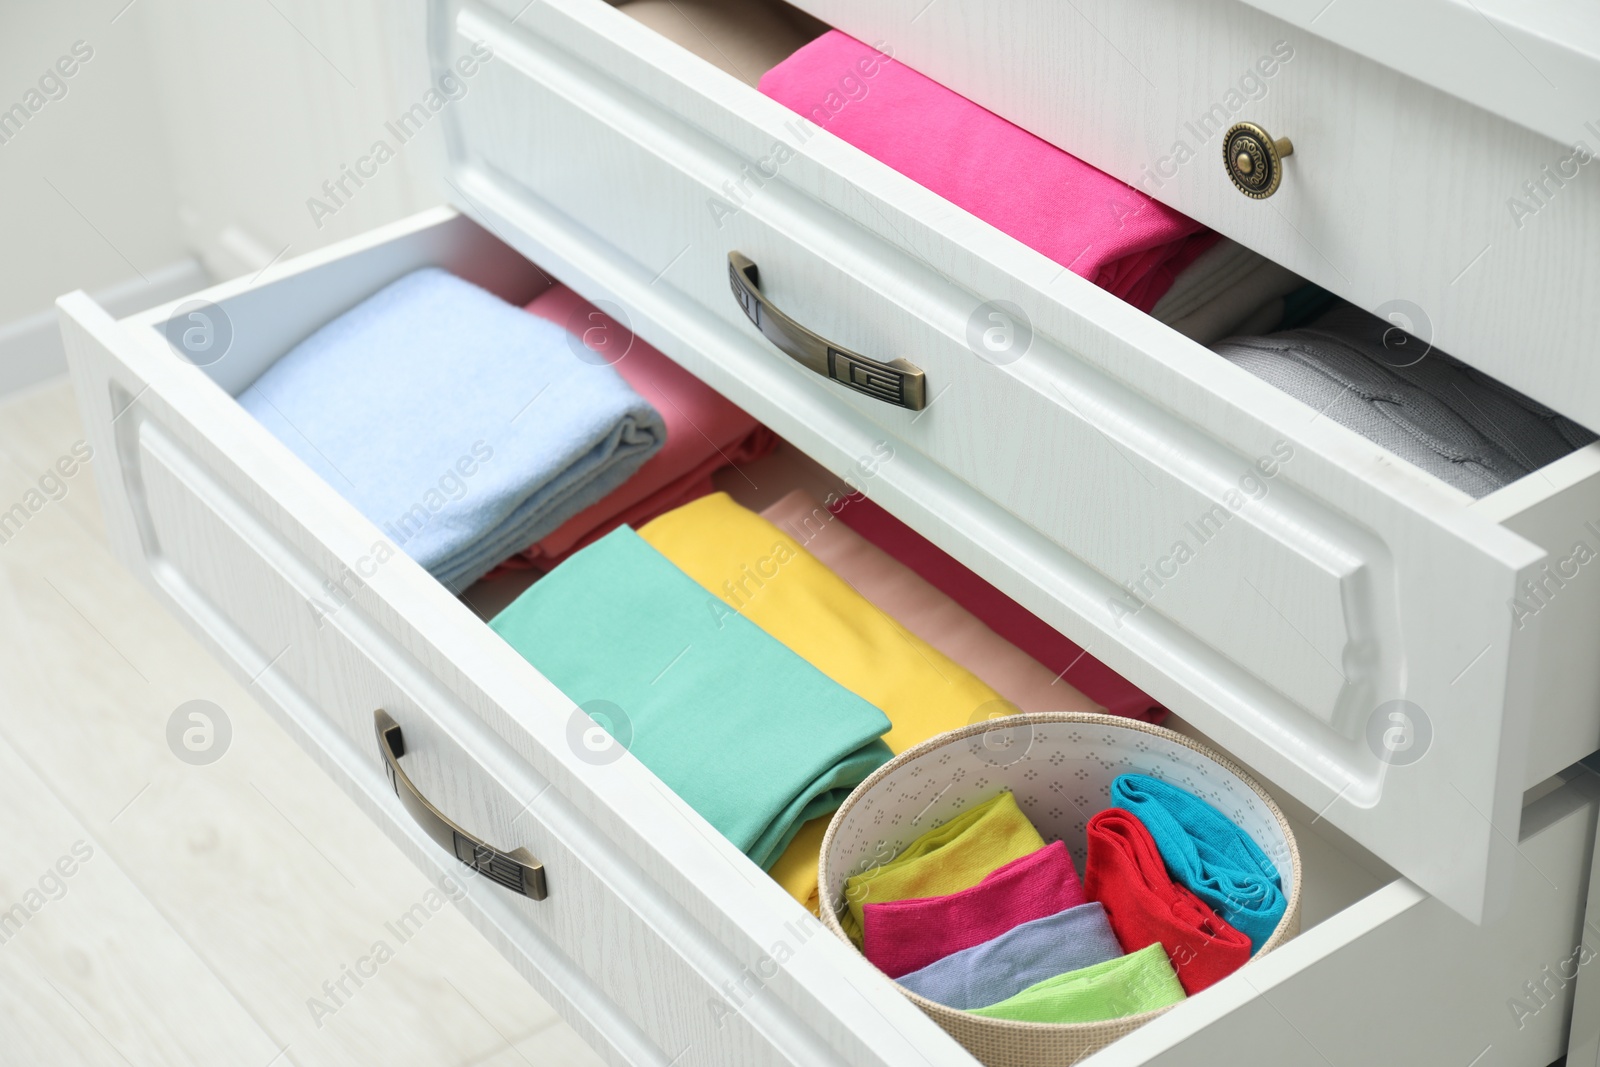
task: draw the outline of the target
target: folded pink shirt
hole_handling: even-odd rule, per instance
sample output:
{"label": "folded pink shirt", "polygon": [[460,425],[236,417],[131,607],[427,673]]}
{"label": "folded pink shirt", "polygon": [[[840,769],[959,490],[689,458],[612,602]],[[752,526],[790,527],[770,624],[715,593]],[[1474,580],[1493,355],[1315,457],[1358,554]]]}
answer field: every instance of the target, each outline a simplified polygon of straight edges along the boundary
{"label": "folded pink shirt", "polygon": [[1115,671],[1086,654],[1084,650],[869,499],[858,495],[840,499],[831,506],[835,514],[857,533],[928,581],[1010,643],[1113,714],[1159,723],[1166,717],[1166,710]]}
{"label": "folded pink shirt", "polygon": [[969,670],[1023,712],[1103,710],[1093,700],[1001,636],[929,582],[848,527],[806,491],[798,488],[768,507],[761,515],[790,535],[844,581],[900,625]]}
{"label": "folded pink shirt", "polygon": [[1148,312],[1187,266],[1218,238],[1202,225],[836,29],[807,44],[762,76],[758,87],[765,94],[960,207],[1139,308]]}
{"label": "folded pink shirt", "polygon": [[[519,555],[545,571],[572,553],[624,524],[637,527],[666,512],[712,492],[711,474],[725,467],[750,462],[770,452],[777,442],[775,434],[667,357],[626,330],[564,285],[557,284],[530,302],[525,310],[582,336],[587,333],[603,342],[589,347],[600,351],[620,337],[632,340],[613,367],[663,417],[667,430],[665,446],[618,489],[572,518],[536,544]],[[502,565],[518,566],[516,558]]]}
{"label": "folded pink shirt", "polygon": [[1026,922],[1050,916],[1085,902],[1084,891],[1065,845],[1059,840],[994,870],[977,885],[950,895],[866,904],[863,909],[863,954],[890,978],[902,977],[949,955],[993,939]]}

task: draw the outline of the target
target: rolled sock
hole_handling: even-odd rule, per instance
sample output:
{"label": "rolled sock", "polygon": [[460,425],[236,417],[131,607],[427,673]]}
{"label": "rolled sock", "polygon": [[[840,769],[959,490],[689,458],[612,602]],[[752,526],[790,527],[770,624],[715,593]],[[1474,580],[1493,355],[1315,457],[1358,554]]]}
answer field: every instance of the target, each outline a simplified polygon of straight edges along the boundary
{"label": "rolled sock", "polygon": [[546,571],[571,553],[623,524],[637,528],[664,513],[713,491],[710,476],[724,467],[750,462],[773,450],[777,436],[694,375],[611,319],[568,287],[559,284],[538,295],[525,310],[567,330],[595,350],[663,417],[667,435],[662,449],[614,491],[520,553]]}
{"label": "rolled sock", "polygon": [[992,939],[954,953],[898,978],[900,985],[938,1004],[961,1010],[990,1006],[1050,977],[1112,960],[1124,954],[1101,904],[1092,901],[1017,926]]}
{"label": "rolled sock", "polygon": [[1159,723],[1167,713],[1155,700],[1043,621],[865,496],[851,496],[830,505],[836,516],[873,544],[920,575],[1010,643],[1074,686],[1110,713]]}
{"label": "rolled sock", "polygon": [[1164,947],[1187,994],[1194,994],[1225,977],[1249,960],[1252,952],[1250,938],[1221,919],[1210,907],[1185,888],[1173,882],[1152,837],[1139,820],[1125,810],[1112,808],[1097,812],[1087,823],[1087,856],[1084,878],[1085,896],[1102,904],[1119,943],[1130,952],[1158,943]]}
{"label": "rolled sock", "polygon": [[796,489],[763,511],[762,515],[792,537],[874,605],[910,631],[969,670],[1023,712],[1104,711],[1080,691],[1003,638],[929,582],[854,531],[803,489]]}
{"label": "rolled sock", "polygon": [[1044,842],[1009,792],[1002,792],[919,837],[893,859],[847,879],[844,894],[849,909],[839,917],[842,926],[860,946],[863,908],[871,903],[946,895],[974,886],[999,867],[1043,848]]}
{"label": "rolled sock", "polygon": [[[1084,278],[1148,312],[1187,265],[1214,243],[1218,235],[1187,217],[842,32],[832,29],[771,69],[759,80],[759,90],[821,127]],[[863,87],[846,101],[840,95],[841,77]]]}
{"label": "rolled sock", "polygon": [[1022,924],[1084,903],[1084,892],[1065,845],[1058,841],[994,870],[975,886],[944,896],[866,904],[863,910],[863,953],[871,962],[891,978],[898,978],[952,954],[990,940]]}
{"label": "rolled sock", "polygon": [[1185,999],[1185,994],[1162,947],[1154,945],[1106,962],[1046,979],[999,1003],[972,1010],[972,1014],[985,1017],[1044,1023],[1083,1023],[1121,1018],[1167,1007]]}
{"label": "rolled sock", "polygon": [[1253,954],[1270,938],[1288,907],[1277,868],[1251,837],[1215,808],[1185,791],[1146,775],[1121,775],[1112,782],[1111,803],[1131,813],[1149,832],[1173,881],[1190,890],[1231,926],[1249,938]]}
{"label": "rolled sock", "polygon": [[705,591],[630,530],[623,527],[582,550],[532,586],[491,622],[491,627],[581,708],[602,702],[595,715],[621,745],[760,866],[772,865],[804,822],[837,807],[851,789],[891,757],[879,736],[889,725],[880,711],[834,682],[751,623],[735,614],[720,620],[707,610]]}
{"label": "rolled sock", "polygon": [[501,559],[538,540],[618,487],[662,448],[666,431],[660,415],[611,368],[575,358],[566,332],[439,268],[428,268],[404,276],[318,330],[277,361],[237,398],[244,408],[405,551],[450,589],[459,592]]}

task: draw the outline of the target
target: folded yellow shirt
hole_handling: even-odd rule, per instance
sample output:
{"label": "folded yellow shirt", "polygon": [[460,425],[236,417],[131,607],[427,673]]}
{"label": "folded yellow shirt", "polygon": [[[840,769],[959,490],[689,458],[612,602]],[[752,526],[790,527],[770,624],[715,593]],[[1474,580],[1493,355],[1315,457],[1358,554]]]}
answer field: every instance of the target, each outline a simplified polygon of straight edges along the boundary
{"label": "folded yellow shirt", "polygon": [[[893,726],[883,739],[897,753],[933,736],[987,716],[1003,698],[973,674],[895,622],[773,524],[718,492],[667,513],[640,528],[637,534],[719,599],[708,603],[708,611],[743,615],[836,682],[884,711]],[[821,831],[802,832],[772,871],[792,894],[815,911],[817,850]]]}

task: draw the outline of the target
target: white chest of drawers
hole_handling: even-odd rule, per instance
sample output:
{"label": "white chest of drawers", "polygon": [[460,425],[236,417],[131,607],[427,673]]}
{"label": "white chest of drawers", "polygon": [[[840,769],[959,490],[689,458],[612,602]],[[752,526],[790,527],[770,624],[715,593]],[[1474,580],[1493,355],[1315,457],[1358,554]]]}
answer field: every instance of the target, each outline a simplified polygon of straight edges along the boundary
{"label": "white chest of drawers", "polygon": [[[435,3],[430,14],[436,68],[483,42],[494,51],[451,114],[452,184],[471,219],[436,211],[201,294],[224,313],[234,338],[225,358],[203,370],[175,356],[158,329],[178,304],[116,323],[79,294],[61,302],[75,377],[96,446],[118,464],[102,489],[118,549],[423,864],[451,863],[396,799],[373,733],[380,706],[404,729],[407,772],[435,806],[473,835],[542,860],[549,896],[534,901],[475,879],[466,906],[482,930],[610,1057],[628,1063],[965,1063],[968,1057],[631,759],[594,767],[567,743],[570,703],[407,558],[377,561],[378,532],[246,415],[229,396],[315,327],[410,269],[437,262],[509,298],[528,297],[550,275],[627,309],[637,331],[838,475],[889,446],[867,493],[1176,711],[1285,796],[1308,845],[1306,932],[1296,941],[1095,1057],[1094,1063],[1468,1061],[1495,1045],[1510,1062],[1543,1065],[1562,1051],[1569,982],[1525,1015],[1508,1005],[1577,944],[1597,793],[1581,775],[1525,805],[1524,792],[1600,744],[1600,589],[1574,579],[1523,627],[1507,607],[1600,513],[1600,446],[1591,446],[1477,503],[1325,419],[836,140],[809,134],[788,163],[731,214],[713,210],[729,177],[798,135],[789,112],[595,0],[556,0],[538,6]],[[1068,67],[1108,78],[1117,26],[1090,34],[1041,4],[1005,9],[1035,53],[1069,33],[1084,62],[998,65],[1002,20],[949,0],[920,19],[891,5],[807,6],[859,35],[896,30],[929,72],[1124,178],[1139,145],[1106,132],[1153,119],[1158,102],[1105,94],[1065,119],[1050,93],[1083,90]],[[1395,279],[1430,285],[1449,256],[1377,242],[1372,222],[1338,235],[1346,286],[1289,235],[1310,211],[1348,212],[1370,194],[1299,141],[1275,223],[1227,186],[1219,164],[1192,163],[1162,198],[1372,307]],[[928,406],[905,411],[813,375],[767,344],[727,288],[730,251],[757,263],[763,295],[810,329],[869,358],[907,358],[926,374]],[[1476,281],[1439,316],[1487,339],[1455,352],[1578,417],[1589,409],[1580,358],[1497,363],[1495,345],[1511,314]],[[1228,528],[1159,596],[1130,614],[1125,587],[1265,455],[1280,459],[1269,493],[1229,513]],[[1264,119],[1292,121],[1317,87],[1363,80],[1368,63],[1305,34]],[[1366,743],[1367,718],[1382,702],[1403,697],[1425,710],[1435,735],[1427,758],[1406,768],[1385,764]],[[968,351],[965,325],[978,304],[998,298],[1023,307],[1036,337],[1024,358],[999,366]],[[1183,16],[1220,45],[1212,72],[1272,35],[1304,33],[1239,5],[1212,5]],[[1482,133],[1482,151],[1504,169],[1526,156],[1505,120],[1455,102],[1436,113]],[[1355,114],[1393,140],[1435,91],[1396,80],[1392,121],[1366,96]],[[1581,318],[1532,314],[1544,344],[1569,344]],[[1552,247],[1583,281],[1593,243]],[[1332,158],[1354,149],[1343,127],[1324,141]],[[969,31],[981,64],[948,48]]]}

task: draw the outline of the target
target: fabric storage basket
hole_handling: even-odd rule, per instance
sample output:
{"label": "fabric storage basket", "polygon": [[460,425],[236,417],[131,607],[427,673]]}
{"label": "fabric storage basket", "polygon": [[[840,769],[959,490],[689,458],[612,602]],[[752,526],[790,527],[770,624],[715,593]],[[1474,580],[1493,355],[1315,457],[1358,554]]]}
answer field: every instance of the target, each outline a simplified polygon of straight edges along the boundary
{"label": "fabric storage basket", "polygon": [[[1009,790],[1046,842],[1064,841],[1080,873],[1084,869],[1087,820],[1110,805],[1110,788],[1116,776],[1132,772],[1160,778],[1207,801],[1243,828],[1277,866],[1288,903],[1284,916],[1255,957],[1275,949],[1299,931],[1301,861],[1292,830],[1276,804],[1243,770],[1221,755],[1173,731],[1127,718],[1081,713],[1035,713],[985,721],[937,736],[900,754],[861,784],[834,815],[823,843],[819,875],[825,902],[821,919],[837,936],[849,941],[839,920],[847,878],[899,855],[912,841],[1000,791]],[[1093,1023],[1047,1024],[985,1018],[935,1003],[900,986],[903,993],[988,1067],[1063,1067],[1077,1062],[1168,1009]]]}

